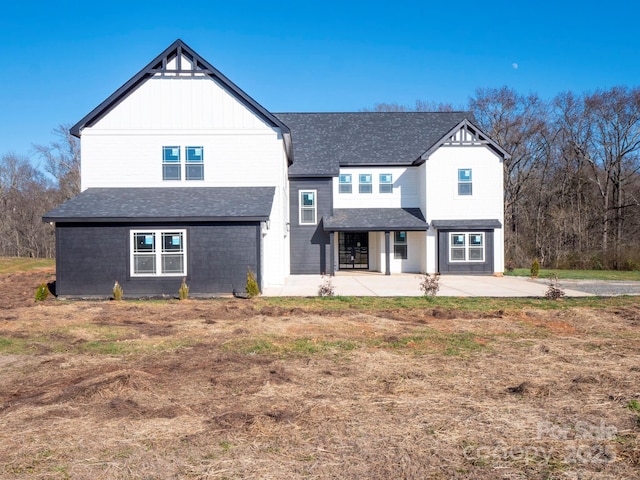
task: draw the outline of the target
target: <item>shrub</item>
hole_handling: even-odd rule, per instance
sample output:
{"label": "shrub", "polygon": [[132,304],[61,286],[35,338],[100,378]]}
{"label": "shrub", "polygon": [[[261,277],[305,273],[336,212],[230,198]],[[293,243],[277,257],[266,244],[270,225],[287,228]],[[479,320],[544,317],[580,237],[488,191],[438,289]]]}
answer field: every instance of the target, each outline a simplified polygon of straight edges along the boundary
{"label": "shrub", "polygon": [[46,283],[42,283],[37,287],[35,295],[35,301],[38,301],[37,302],[46,300],[48,298],[49,292],[48,287]]}
{"label": "shrub", "polygon": [[189,287],[186,283],[186,279],[184,278],[183,277],[181,285],[178,292],[179,294],[179,299],[181,300],[185,300],[188,298],[189,292]]}
{"label": "shrub", "polygon": [[425,273],[420,284],[420,290],[423,292],[424,296],[434,297],[439,290],[440,284],[439,286],[440,276],[439,274],[433,274]]}
{"label": "shrub", "polygon": [[512,272],[515,270],[516,266],[514,261],[512,260],[514,259],[509,259],[506,264],[506,268],[508,272]]}
{"label": "shrub", "polygon": [[548,278],[550,282],[547,290],[545,294],[545,298],[552,300],[557,300],[565,296],[565,292],[560,288],[557,275],[552,275]]}
{"label": "shrub", "polygon": [[318,289],[318,295],[322,297],[335,296],[335,287],[333,286],[331,277],[329,276],[325,277],[324,274],[322,277],[323,281]]}
{"label": "shrub", "polygon": [[530,272],[532,278],[537,278],[539,274],[540,266],[539,262],[537,258],[535,258],[532,263]]}
{"label": "shrub", "polygon": [[123,296],[123,290],[121,286],[118,281],[115,281],[115,282],[112,293],[113,295],[113,299],[117,301],[118,301],[122,300]]}
{"label": "shrub", "polygon": [[245,289],[247,294],[248,298],[252,298],[258,296],[260,292],[259,286],[254,272],[248,267],[247,276],[247,280]]}

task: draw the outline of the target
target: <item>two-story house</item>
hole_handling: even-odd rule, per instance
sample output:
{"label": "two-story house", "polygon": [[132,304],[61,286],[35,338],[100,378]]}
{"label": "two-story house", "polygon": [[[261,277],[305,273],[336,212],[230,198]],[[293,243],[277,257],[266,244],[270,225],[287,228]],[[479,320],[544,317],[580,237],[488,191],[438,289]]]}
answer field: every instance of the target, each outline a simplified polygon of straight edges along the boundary
{"label": "two-story house", "polygon": [[503,271],[503,165],[508,155],[474,124],[472,115],[464,112],[411,113],[270,113],[179,39],[74,126],[70,132],[82,140],[81,194],[48,213],[43,219],[56,224],[57,260],[57,292],[61,295],[108,295],[116,279],[130,295],[174,294],[184,277],[195,294],[243,292],[248,268],[255,272],[261,287],[281,285],[290,274],[315,274],[362,269],[383,272],[499,273]]}

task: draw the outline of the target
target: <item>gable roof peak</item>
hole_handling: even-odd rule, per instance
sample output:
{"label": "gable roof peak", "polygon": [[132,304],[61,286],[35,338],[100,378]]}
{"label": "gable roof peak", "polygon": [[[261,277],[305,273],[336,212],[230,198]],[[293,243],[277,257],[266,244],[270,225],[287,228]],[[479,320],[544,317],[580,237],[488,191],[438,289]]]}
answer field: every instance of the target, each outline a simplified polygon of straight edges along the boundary
{"label": "gable roof peak", "polygon": [[156,76],[167,77],[200,77],[207,76],[215,80],[228,90],[230,94],[270,125],[280,129],[284,137],[290,164],[292,160],[290,141],[290,132],[288,127],[198,54],[181,39],[176,39],[174,42],[116,91],[70,129],[70,133],[79,138],[83,129],[92,126],[123,101],[134,91],[151,78]]}

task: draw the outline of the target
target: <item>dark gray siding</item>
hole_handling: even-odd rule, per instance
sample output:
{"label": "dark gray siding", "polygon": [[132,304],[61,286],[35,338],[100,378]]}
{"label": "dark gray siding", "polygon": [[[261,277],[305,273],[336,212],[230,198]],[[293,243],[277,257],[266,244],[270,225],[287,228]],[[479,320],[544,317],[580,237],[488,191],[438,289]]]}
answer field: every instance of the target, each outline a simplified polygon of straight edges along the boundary
{"label": "dark gray siding", "polygon": [[158,228],[179,228],[187,230],[187,281],[193,294],[243,293],[246,282],[247,267],[257,273],[259,283],[262,278],[258,268],[260,261],[260,226],[258,222],[236,223],[218,223],[168,224],[58,224],[56,229],[57,253],[56,294],[66,296],[83,296],[87,295],[110,296],[115,280],[122,285],[125,296],[162,295],[176,295],[183,277],[130,277],[130,233],[131,229]]}
{"label": "dark gray siding", "polygon": [[[494,248],[494,237],[493,230],[481,230],[475,229],[471,230],[459,229],[453,230],[438,230],[438,250],[439,272],[445,274],[492,274],[494,271],[494,260],[493,256]],[[485,232],[485,262],[481,263],[470,262],[468,263],[450,263],[448,254],[449,248],[449,232]]]}
{"label": "dark gray siding", "polygon": [[[323,230],[322,218],[332,215],[332,178],[290,178],[290,224],[291,260],[291,274],[319,274],[332,272],[330,256],[330,235]],[[317,212],[318,224],[313,226],[299,225],[299,190],[316,190],[318,207]]]}

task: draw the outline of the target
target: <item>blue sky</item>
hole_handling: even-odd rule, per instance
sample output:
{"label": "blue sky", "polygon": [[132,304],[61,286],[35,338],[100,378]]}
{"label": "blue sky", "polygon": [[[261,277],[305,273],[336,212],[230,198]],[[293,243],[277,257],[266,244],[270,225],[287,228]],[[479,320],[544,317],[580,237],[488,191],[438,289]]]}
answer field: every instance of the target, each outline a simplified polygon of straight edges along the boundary
{"label": "blue sky", "polygon": [[32,156],[32,144],[47,144],[54,139],[51,132],[58,125],[76,123],[179,37],[270,111],[357,111],[384,101],[413,105],[417,99],[464,106],[478,87],[511,87],[522,93],[535,92],[547,99],[567,89],[577,93],[619,85],[637,86],[640,82],[640,58],[634,17],[638,7],[629,0],[610,4],[540,0],[530,7],[516,2],[483,2],[460,0],[455,2],[407,1],[331,1],[175,1],[119,0],[86,2],[25,0],[5,3],[0,8],[0,43],[4,46],[0,82],[0,156],[9,152]]}

